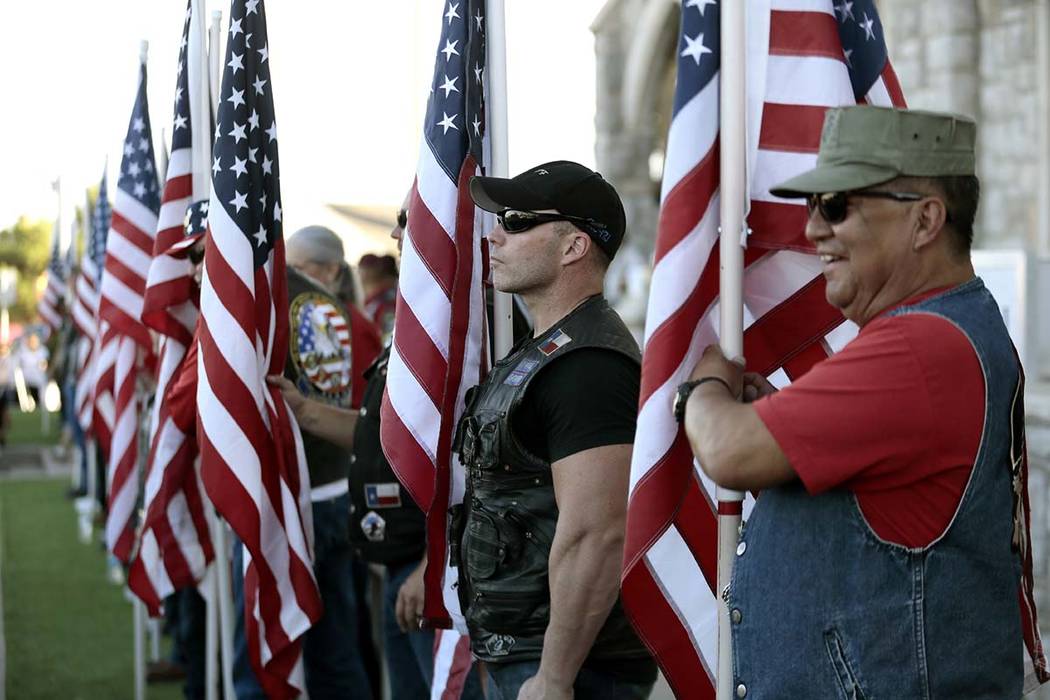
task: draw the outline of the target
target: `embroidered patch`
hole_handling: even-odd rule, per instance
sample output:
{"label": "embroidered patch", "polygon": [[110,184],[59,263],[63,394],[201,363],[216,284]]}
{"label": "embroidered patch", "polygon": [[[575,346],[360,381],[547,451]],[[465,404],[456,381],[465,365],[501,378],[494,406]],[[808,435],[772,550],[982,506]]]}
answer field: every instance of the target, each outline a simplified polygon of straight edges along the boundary
{"label": "embroidered patch", "polygon": [[563,330],[559,329],[554,333],[538,348],[544,355],[549,356],[572,340]]}
{"label": "embroidered patch", "polygon": [[349,323],[345,314],[323,295],[313,292],[306,292],[296,297],[290,305],[291,328],[294,334],[291,340],[291,357],[296,371],[299,375],[299,388],[312,395],[340,404],[349,401],[352,377],[351,371],[352,357]]}
{"label": "embroidered patch", "polygon": [[401,506],[400,487],[400,483],[395,482],[391,483],[365,483],[365,495],[367,507],[376,509],[381,508],[393,508]]}
{"label": "embroidered patch", "polygon": [[534,359],[527,359],[522,361],[512,370],[503,383],[512,386],[520,386],[528,375],[538,366],[539,361]]}
{"label": "embroidered patch", "polygon": [[385,540],[385,531],[386,523],[383,518],[373,511],[369,511],[361,521],[360,525],[365,536],[370,542],[381,542]]}
{"label": "embroidered patch", "polygon": [[486,650],[491,657],[499,657],[508,655],[511,649],[515,644],[515,638],[509,635],[495,634],[486,640],[485,644]]}

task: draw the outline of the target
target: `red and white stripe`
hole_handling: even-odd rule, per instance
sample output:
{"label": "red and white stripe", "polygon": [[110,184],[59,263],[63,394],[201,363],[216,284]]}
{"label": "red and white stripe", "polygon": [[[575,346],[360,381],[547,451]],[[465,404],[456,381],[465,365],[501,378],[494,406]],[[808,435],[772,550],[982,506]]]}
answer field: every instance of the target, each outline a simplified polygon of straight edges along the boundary
{"label": "red and white stripe", "polygon": [[110,326],[108,322],[99,319],[98,329],[87,368],[91,384],[90,388],[90,410],[92,430],[104,459],[108,460],[116,416],[115,393],[115,368],[119,335]]}
{"label": "red and white stripe", "polygon": [[59,242],[61,237],[59,223],[57,219],[52,233],[53,238],[50,262],[47,272],[47,281],[44,293],[38,303],[38,312],[47,327],[49,334],[59,329],[62,322],[62,312],[67,291],[67,283],[57,272],[60,266],[59,257]]}
{"label": "red and white stripe", "polygon": [[[108,352],[116,353],[113,368],[113,419],[107,463],[108,509],[106,527],[106,543],[110,551],[123,562],[129,561],[134,540],[133,520],[140,486],[137,467],[139,410],[136,385],[139,370],[145,365],[152,365],[152,339],[147,328],[141,323],[142,299],[152,256],[153,242],[157,224],[157,215],[118,185],[114,198],[111,224],[107,239],[105,262],[100,287],[99,318],[109,324],[109,331],[103,334],[103,347],[99,370],[108,374],[108,366],[104,360]],[[96,410],[99,410],[99,391],[107,388],[101,385],[96,388]]]}
{"label": "red and white stripe", "polygon": [[[679,697],[713,698],[717,650],[717,514],[714,486],[694,462],[687,441],[672,418],[671,405],[677,386],[686,379],[706,345],[718,342],[719,99],[717,77],[677,112],[669,131],[659,225],[645,335],[640,408],[632,465],[622,592],[627,611]],[[753,231],[745,255],[744,283],[745,325],[744,347],[749,369],[771,376],[774,383],[784,384],[846,343],[855,332],[825,300],[820,265],[804,235],[806,209],[797,201],[776,199],[767,192],[770,186],[814,166],[824,113],[828,107],[855,103],[830,1],[774,0],[769,17],[767,50],[749,54],[749,83],[765,86],[765,102],[747,120],[761,126],[749,157],[751,206],[748,221]],[[903,97],[889,63],[868,98],[869,103],[903,105]],[[751,18],[749,32],[764,24]]]}
{"label": "red and white stripe", "polygon": [[453,629],[440,629],[435,631],[433,679],[431,686],[431,700],[459,700],[471,669],[472,662],[469,636]]}
{"label": "red and white stripe", "polygon": [[[80,270],[75,281],[75,292],[72,310],[72,317],[79,335],[77,342],[76,358],[75,412],[82,431],[88,432],[92,430],[93,416],[93,377],[92,358],[98,327],[98,317],[99,291],[95,283],[99,276],[95,262],[86,247],[80,262]],[[85,219],[89,216],[85,210]]]}

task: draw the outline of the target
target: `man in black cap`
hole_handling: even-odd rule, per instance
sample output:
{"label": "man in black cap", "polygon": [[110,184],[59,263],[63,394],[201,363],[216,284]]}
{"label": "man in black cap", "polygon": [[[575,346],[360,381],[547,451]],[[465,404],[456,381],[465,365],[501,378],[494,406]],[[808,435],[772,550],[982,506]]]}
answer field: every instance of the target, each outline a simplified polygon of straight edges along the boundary
{"label": "man in black cap", "polygon": [[453,510],[453,551],[459,571],[458,589],[475,656],[487,662],[490,698],[646,698],[656,677],[655,664],[627,621],[618,599],[628,479],[640,381],[639,350],[627,328],[601,295],[605,273],[625,234],[625,214],[617,193],[600,175],[576,163],[558,161],[539,166],[511,179],[475,177],[470,192],[477,206],[497,214],[499,224],[489,236],[493,282],[498,290],[520,295],[532,315],[534,331],[493,367],[485,382],[469,391],[467,407],[457,431],[456,447],[468,471],[465,503]]}

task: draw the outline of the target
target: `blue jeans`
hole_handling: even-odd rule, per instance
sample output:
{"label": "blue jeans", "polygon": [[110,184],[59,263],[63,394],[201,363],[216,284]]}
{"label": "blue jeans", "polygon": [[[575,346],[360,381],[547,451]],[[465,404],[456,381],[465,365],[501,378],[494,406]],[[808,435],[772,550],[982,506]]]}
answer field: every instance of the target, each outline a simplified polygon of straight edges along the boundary
{"label": "blue jeans", "polygon": [[[619,680],[607,674],[601,673],[585,668],[581,668],[574,683],[574,700],[645,700],[650,695],[654,682],[650,681],[635,683]],[[503,663],[486,663],[488,678],[488,700],[516,700],[521,686],[539,671],[539,660]]]}
{"label": "blue jeans", "polygon": [[[315,557],[314,571],[324,608],[322,616],[304,636],[303,655],[307,691],[311,699],[372,700],[371,688],[358,645],[359,640],[357,603],[353,585],[353,557],[348,538],[349,497],[345,494],[329,500],[313,503]],[[249,658],[243,623],[243,546],[238,540],[235,544],[233,560],[234,604],[237,611],[234,646],[234,685],[238,700],[263,700],[265,696],[255,677]]]}
{"label": "blue jeans", "polygon": [[[402,632],[397,623],[395,614],[397,595],[403,583],[419,564],[419,559],[404,564],[387,566],[384,596],[383,642],[392,700],[412,700],[430,697],[430,690],[433,679],[435,633],[431,630]],[[460,700],[484,700],[477,664],[471,668],[465,681]]]}

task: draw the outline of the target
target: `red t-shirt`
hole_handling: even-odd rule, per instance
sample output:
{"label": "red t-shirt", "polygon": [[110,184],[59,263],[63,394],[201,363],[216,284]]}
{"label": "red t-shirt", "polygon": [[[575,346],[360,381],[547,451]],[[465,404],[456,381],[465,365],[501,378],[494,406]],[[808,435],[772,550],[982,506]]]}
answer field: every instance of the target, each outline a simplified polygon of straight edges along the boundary
{"label": "red t-shirt", "polygon": [[[866,519],[878,537],[909,547],[923,547],[939,537],[951,522],[967,484],[979,449],[985,410],[984,374],[973,346],[959,328],[942,317],[926,313],[890,317],[883,314],[867,323],[852,342],[785,389],[753,404],[759,416],[778,443],[810,495],[839,487],[853,492]],[[914,304],[937,291],[905,301],[903,305]]]}
{"label": "red t-shirt", "polygon": [[345,307],[350,320],[352,372],[351,408],[360,408],[366,382],[364,374],[374,361],[382,349],[382,342],[379,330],[372,321],[352,304],[346,304]]}

